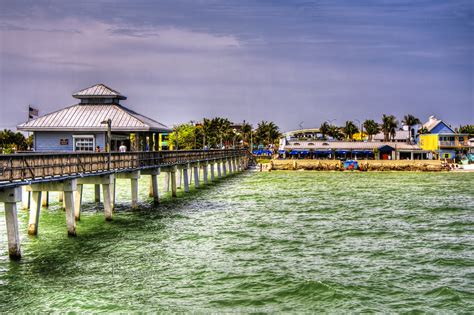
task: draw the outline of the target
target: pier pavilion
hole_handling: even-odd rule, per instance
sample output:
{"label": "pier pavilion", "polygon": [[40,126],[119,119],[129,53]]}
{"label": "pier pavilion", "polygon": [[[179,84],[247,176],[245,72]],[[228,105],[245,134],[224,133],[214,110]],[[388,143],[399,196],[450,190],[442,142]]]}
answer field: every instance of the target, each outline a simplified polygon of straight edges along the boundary
{"label": "pier pavilion", "polygon": [[[127,147],[127,151],[157,151],[162,149],[161,135],[171,132],[170,128],[159,122],[136,112],[124,106],[119,102],[127,99],[123,94],[103,84],[98,84],[81,90],[71,95],[75,98],[81,100],[78,104],[53,112],[29,121],[17,126],[18,130],[34,133],[34,148],[36,152],[94,152],[97,146],[104,151],[108,142],[108,134],[110,134],[111,151],[118,151],[122,142]],[[110,121],[110,131],[106,122]]]}

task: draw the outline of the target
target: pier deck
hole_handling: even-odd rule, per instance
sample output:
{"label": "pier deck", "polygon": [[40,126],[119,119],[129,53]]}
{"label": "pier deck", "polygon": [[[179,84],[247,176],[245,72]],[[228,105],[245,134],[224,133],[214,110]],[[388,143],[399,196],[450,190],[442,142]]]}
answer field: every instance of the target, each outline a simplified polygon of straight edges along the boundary
{"label": "pier deck", "polygon": [[213,182],[216,166],[218,178],[246,169],[250,158],[250,153],[242,148],[234,150],[153,151],[117,153],[43,153],[0,155],[0,202],[4,202],[5,208],[9,255],[12,259],[19,259],[21,255],[17,215],[17,202],[22,201],[22,207],[29,210],[28,234],[37,236],[41,208],[48,205],[48,196],[51,191],[59,192],[65,209],[68,235],[76,236],[76,221],[80,221],[83,185],[95,185],[95,202],[99,201],[102,193],[105,220],[111,220],[115,204],[115,187],[117,178],[129,179],[132,199],[131,204],[132,208],[137,207],[138,201],[138,179],[143,175],[150,175],[150,194],[155,203],[159,203],[157,175],[165,171],[165,191],[171,191],[171,197],[177,197],[177,174],[181,183],[183,177],[184,192],[188,192],[192,173],[194,173],[194,186],[199,187],[200,175],[202,171],[204,185],[208,183],[208,169]]}

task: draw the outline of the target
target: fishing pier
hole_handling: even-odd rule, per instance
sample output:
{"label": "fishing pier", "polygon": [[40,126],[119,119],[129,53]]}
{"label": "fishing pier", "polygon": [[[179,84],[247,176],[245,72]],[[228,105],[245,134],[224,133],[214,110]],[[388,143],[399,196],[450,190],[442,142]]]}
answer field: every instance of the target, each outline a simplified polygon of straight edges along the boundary
{"label": "fishing pier", "polygon": [[155,203],[159,203],[158,184],[157,176],[161,173],[165,173],[165,190],[170,191],[172,197],[177,197],[177,179],[181,182],[184,192],[189,192],[189,184],[193,181],[196,188],[200,186],[200,176],[204,185],[216,180],[246,169],[251,158],[250,153],[244,149],[224,150],[161,151],[92,153],[40,153],[0,155],[0,202],[4,203],[9,255],[11,259],[20,259],[21,255],[17,211],[17,203],[21,201],[23,209],[29,209],[28,235],[38,235],[41,205],[47,205],[49,192],[59,192],[65,209],[67,232],[70,236],[76,236],[76,221],[80,221],[83,185],[95,185],[95,201],[99,202],[101,189],[105,220],[112,221],[116,201],[115,194],[116,179],[130,179],[131,203],[132,208],[137,207],[138,201],[138,181],[141,176],[150,176],[150,195]]}

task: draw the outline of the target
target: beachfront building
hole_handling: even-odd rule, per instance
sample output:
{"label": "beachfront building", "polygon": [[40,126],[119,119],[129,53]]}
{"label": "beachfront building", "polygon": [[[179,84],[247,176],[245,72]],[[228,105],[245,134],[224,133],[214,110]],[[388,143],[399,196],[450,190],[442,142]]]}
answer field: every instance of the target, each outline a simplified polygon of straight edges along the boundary
{"label": "beachfront building", "polygon": [[280,158],[315,159],[359,159],[408,160],[414,160],[427,159],[428,151],[421,149],[418,145],[400,142],[380,142],[376,141],[368,142],[342,141],[318,141],[296,140],[287,141],[280,147],[278,151]]}
{"label": "beachfront building", "polygon": [[319,130],[319,128],[305,128],[307,129],[302,129],[290,131],[289,131],[283,134],[286,140],[312,140],[319,139],[323,137]]}
{"label": "beachfront building", "polygon": [[127,147],[127,151],[161,150],[161,134],[171,132],[169,128],[153,119],[140,114],[119,103],[127,98],[119,92],[103,84],[98,84],[73,93],[73,97],[79,100],[79,103],[34,119],[17,126],[18,130],[34,133],[34,149],[38,152],[94,152],[98,146],[102,152],[106,147],[108,142],[108,134],[110,133],[111,151],[118,151],[122,143]]}
{"label": "beachfront building", "polygon": [[422,149],[431,152],[436,159],[454,159],[458,156],[465,154],[469,151],[469,134],[464,134],[456,133],[449,125],[433,116],[431,116],[427,122],[422,126],[424,134],[420,134],[418,138],[418,143]]}

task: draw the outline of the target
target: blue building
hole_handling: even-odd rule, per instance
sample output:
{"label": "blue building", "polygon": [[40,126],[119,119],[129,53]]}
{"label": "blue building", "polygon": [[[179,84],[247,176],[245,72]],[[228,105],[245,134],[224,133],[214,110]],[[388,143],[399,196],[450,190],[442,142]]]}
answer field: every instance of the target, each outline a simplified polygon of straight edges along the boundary
{"label": "blue building", "polygon": [[108,127],[107,122],[110,118],[111,126],[111,151],[117,151],[122,143],[131,151],[159,150],[160,133],[170,133],[171,129],[153,119],[137,113],[121,105],[119,101],[126,100],[125,96],[103,84],[98,84],[74,93],[73,97],[80,100],[78,104],[53,112],[29,121],[17,126],[18,130],[34,133],[34,149],[38,152],[94,152],[98,146],[102,152],[106,148]]}

